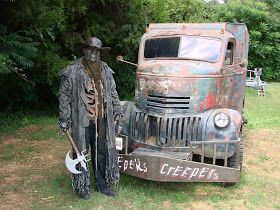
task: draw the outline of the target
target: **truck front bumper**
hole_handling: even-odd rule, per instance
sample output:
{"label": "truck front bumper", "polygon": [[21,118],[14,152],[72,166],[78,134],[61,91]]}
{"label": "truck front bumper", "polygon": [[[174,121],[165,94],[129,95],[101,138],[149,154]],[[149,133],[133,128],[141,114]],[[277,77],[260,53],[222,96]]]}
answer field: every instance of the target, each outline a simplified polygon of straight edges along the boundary
{"label": "truck front bumper", "polygon": [[[127,137],[124,149],[124,154],[119,154],[118,160],[119,166],[121,172],[130,175],[149,180],[167,182],[228,182],[232,183],[239,182],[240,178],[239,152],[240,140],[222,141],[208,141],[192,142],[190,147],[186,148],[174,148],[160,149],[152,148],[147,145],[147,147],[143,144],[137,144],[132,153],[128,153],[127,144]],[[227,152],[228,148],[228,144],[235,144],[237,148],[236,161],[238,163],[235,168],[228,167],[227,163],[228,157]],[[225,144],[225,146],[223,166],[217,165],[218,160],[216,157],[216,152],[217,144]],[[212,145],[215,150],[214,155],[210,162],[207,162],[203,151],[208,144]],[[196,149],[201,149],[200,162],[193,161],[193,151]]]}
{"label": "truck front bumper", "polygon": [[119,163],[120,171],[123,173],[145,179],[149,180],[167,182],[234,182],[238,182],[240,178],[240,169],[226,167],[191,161],[158,156],[156,155],[146,154],[120,154],[118,158],[119,158]]}

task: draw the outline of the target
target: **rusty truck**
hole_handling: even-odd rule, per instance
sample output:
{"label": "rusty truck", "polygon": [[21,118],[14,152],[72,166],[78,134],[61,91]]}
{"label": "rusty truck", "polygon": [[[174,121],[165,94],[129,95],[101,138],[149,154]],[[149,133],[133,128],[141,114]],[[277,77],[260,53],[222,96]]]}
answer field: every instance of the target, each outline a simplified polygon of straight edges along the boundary
{"label": "rusty truck", "polygon": [[[192,24],[178,23],[164,23],[160,24],[149,24],[140,42],[138,60],[136,75],[135,102],[123,102],[124,110],[124,120],[121,125],[120,134],[123,140],[122,151],[119,155],[119,165],[121,172],[134,176],[149,180],[169,182],[217,182],[233,184],[239,181],[243,158],[243,150],[241,133],[244,122],[242,111],[244,106],[249,37],[246,25],[241,23],[196,23]],[[118,56],[117,60],[130,63],[124,60],[122,56]]]}

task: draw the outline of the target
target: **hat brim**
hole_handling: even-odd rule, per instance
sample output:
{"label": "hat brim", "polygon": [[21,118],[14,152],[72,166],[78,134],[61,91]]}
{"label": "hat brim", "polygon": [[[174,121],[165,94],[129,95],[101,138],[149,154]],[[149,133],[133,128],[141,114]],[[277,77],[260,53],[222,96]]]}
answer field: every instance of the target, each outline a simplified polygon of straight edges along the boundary
{"label": "hat brim", "polygon": [[109,47],[103,47],[99,48],[93,47],[86,43],[78,43],[75,45],[75,49],[78,54],[78,56],[82,56],[83,54],[83,49],[86,48],[92,48],[102,51],[108,51],[112,49]]}
{"label": "hat brim", "polygon": [[109,47],[103,47],[99,48],[91,46],[87,43],[79,43],[75,46],[77,46],[77,48],[81,49],[81,50],[85,48],[89,48],[88,47],[100,50],[111,50],[111,48]]}

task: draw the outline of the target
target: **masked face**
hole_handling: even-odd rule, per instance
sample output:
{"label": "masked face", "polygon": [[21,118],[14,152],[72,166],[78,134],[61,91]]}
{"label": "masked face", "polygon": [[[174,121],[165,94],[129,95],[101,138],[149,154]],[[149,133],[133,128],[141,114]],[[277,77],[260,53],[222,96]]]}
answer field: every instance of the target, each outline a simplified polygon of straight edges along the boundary
{"label": "masked face", "polygon": [[100,51],[96,49],[90,48],[84,48],[83,51],[85,59],[93,62],[99,62],[100,58]]}

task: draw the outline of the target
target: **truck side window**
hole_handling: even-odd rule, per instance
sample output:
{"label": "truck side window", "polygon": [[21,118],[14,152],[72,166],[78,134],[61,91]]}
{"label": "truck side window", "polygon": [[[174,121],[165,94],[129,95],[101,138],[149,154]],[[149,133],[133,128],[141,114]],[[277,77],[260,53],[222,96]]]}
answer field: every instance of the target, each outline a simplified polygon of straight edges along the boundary
{"label": "truck side window", "polygon": [[233,63],[233,42],[228,42],[226,53],[225,58],[225,65],[232,65]]}

